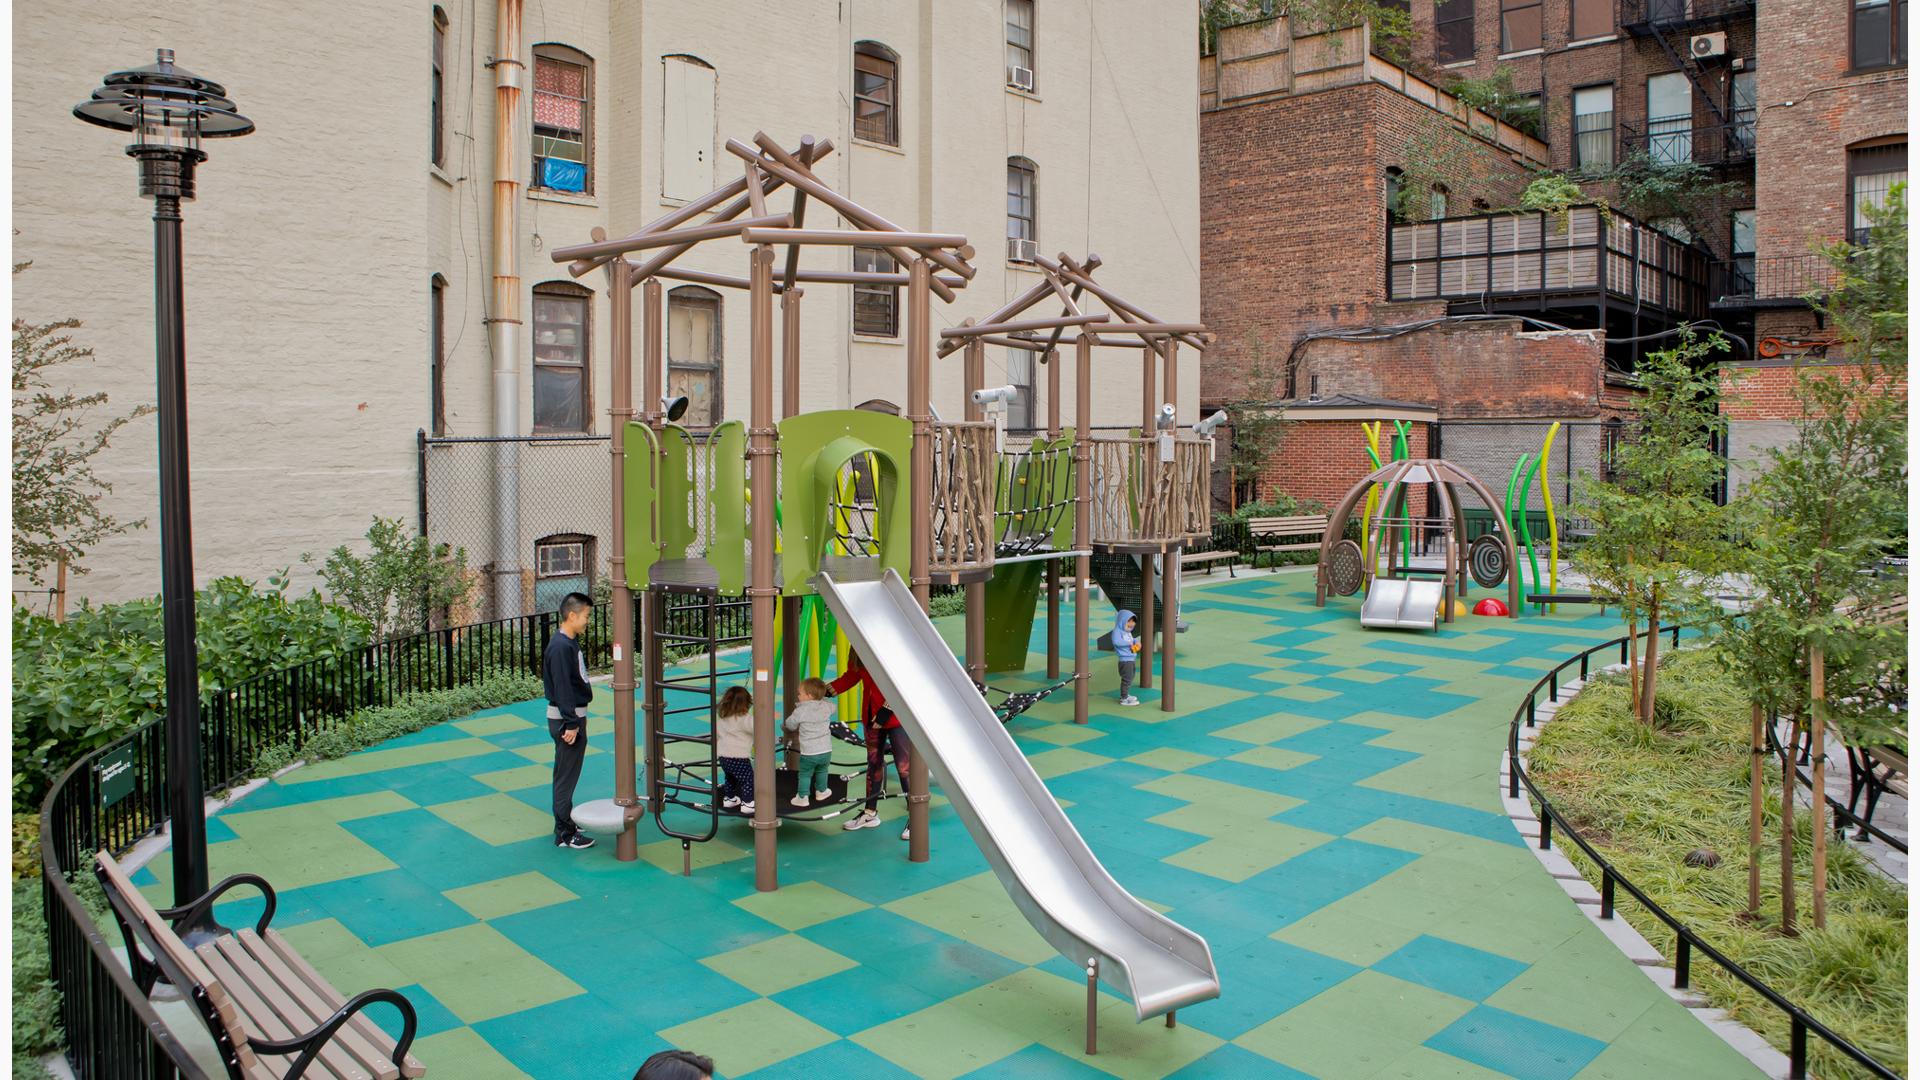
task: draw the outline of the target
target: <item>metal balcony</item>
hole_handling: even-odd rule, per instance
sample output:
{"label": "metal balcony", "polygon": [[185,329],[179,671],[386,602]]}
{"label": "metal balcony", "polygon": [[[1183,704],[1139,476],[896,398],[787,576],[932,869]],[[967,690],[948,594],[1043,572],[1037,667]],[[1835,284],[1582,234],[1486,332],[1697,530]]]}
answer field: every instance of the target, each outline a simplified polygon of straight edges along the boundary
{"label": "metal balcony", "polygon": [[1619,0],[1619,24],[1629,35],[1638,36],[1679,32],[1722,26],[1739,19],[1752,17],[1756,8],[1755,0]]}
{"label": "metal balcony", "polygon": [[1713,166],[1742,166],[1753,163],[1758,123],[1751,112],[1742,111],[1730,123],[1695,126],[1690,117],[1651,120],[1645,126],[1620,123],[1622,143],[1628,153],[1643,151],[1655,164],[1670,165],[1691,162]]}
{"label": "metal balcony", "polygon": [[1713,267],[1710,294],[1713,308],[1721,311],[1800,307],[1805,305],[1807,296],[1823,292],[1833,286],[1836,271],[1826,258],[1813,254],[1791,256],[1745,257],[1716,263]]}

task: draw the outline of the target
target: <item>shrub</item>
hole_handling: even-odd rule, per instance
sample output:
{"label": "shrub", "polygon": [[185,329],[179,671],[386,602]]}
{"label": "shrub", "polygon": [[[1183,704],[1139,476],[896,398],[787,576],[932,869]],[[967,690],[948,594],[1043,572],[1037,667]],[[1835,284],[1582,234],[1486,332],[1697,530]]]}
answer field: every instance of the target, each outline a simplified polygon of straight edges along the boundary
{"label": "shrub", "polygon": [[431,543],[425,536],[413,535],[402,521],[375,516],[365,535],[368,551],[364,556],[345,545],[338,546],[321,561],[310,553],[302,556],[302,562],[319,564],[319,573],[334,600],[370,624],[374,641],[426,630],[427,614],[465,599],[469,589],[465,551]]}
{"label": "shrub", "polygon": [[540,677],[527,674],[496,672],[466,686],[419,693],[398,704],[359,710],[338,724],[295,745],[290,739],[267,748],[255,761],[255,775],[270,775],[297,761],[315,762],[340,757],[477,711],[537,698],[543,693]]}
{"label": "shrub", "polygon": [[37,1059],[60,1050],[63,1040],[59,1017],[60,997],[51,979],[51,964],[47,944],[47,932],[42,912],[38,881],[15,881],[12,891],[12,1015],[13,1075],[16,1080],[40,1080],[47,1075]]}

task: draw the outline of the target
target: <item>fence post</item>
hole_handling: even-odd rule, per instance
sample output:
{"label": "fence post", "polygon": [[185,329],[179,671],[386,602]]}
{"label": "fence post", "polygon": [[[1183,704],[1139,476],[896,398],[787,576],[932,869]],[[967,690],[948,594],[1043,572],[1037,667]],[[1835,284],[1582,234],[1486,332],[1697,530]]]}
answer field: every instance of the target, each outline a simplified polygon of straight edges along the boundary
{"label": "fence post", "polygon": [[1539,817],[1541,829],[1538,847],[1542,850],[1550,850],[1552,845],[1552,814],[1543,803]]}
{"label": "fence post", "polygon": [[1614,878],[1609,869],[1602,869],[1602,876],[1600,911],[1599,918],[1608,920],[1612,919],[1614,914],[1615,892]]}
{"label": "fence post", "polygon": [[1789,1077],[1793,1080],[1805,1080],[1807,1065],[1807,1028],[1799,1016],[1790,1014],[1790,1050],[1789,1054],[1790,1064]]}
{"label": "fence post", "polygon": [[1687,989],[1690,981],[1691,944],[1684,934],[1676,933],[1676,950],[1675,983],[1676,989]]}

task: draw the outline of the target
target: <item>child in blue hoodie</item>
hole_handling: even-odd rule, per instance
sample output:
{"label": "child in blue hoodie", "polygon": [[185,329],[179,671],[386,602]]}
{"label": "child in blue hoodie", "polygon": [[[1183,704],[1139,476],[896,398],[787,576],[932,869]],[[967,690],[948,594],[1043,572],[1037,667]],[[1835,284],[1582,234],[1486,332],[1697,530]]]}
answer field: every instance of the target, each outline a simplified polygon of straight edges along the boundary
{"label": "child in blue hoodie", "polygon": [[1116,624],[1110,636],[1117,657],[1120,682],[1120,698],[1118,703],[1122,706],[1132,706],[1140,704],[1130,690],[1136,674],[1137,640],[1133,632],[1136,622],[1134,612],[1122,609],[1117,612]]}

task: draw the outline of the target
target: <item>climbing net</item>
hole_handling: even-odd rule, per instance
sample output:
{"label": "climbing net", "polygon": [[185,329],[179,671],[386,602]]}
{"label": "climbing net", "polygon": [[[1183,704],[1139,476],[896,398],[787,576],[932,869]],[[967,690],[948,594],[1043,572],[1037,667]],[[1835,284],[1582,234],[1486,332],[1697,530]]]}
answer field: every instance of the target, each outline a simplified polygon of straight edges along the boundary
{"label": "climbing net", "polygon": [[832,553],[851,556],[876,556],[881,553],[876,488],[877,464],[870,455],[861,455],[851,459],[843,466],[828,503],[833,534],[828,546]]}
{"label": "climbing net", "polygon": [[1075,505],[1071,443],[1063,441],[1050,444],[1038,439],[1027,450],[1004,452],[997,456],[995,484],[996,555],[1003,557],[1032,554],[1050,549],[1055,530]]}

